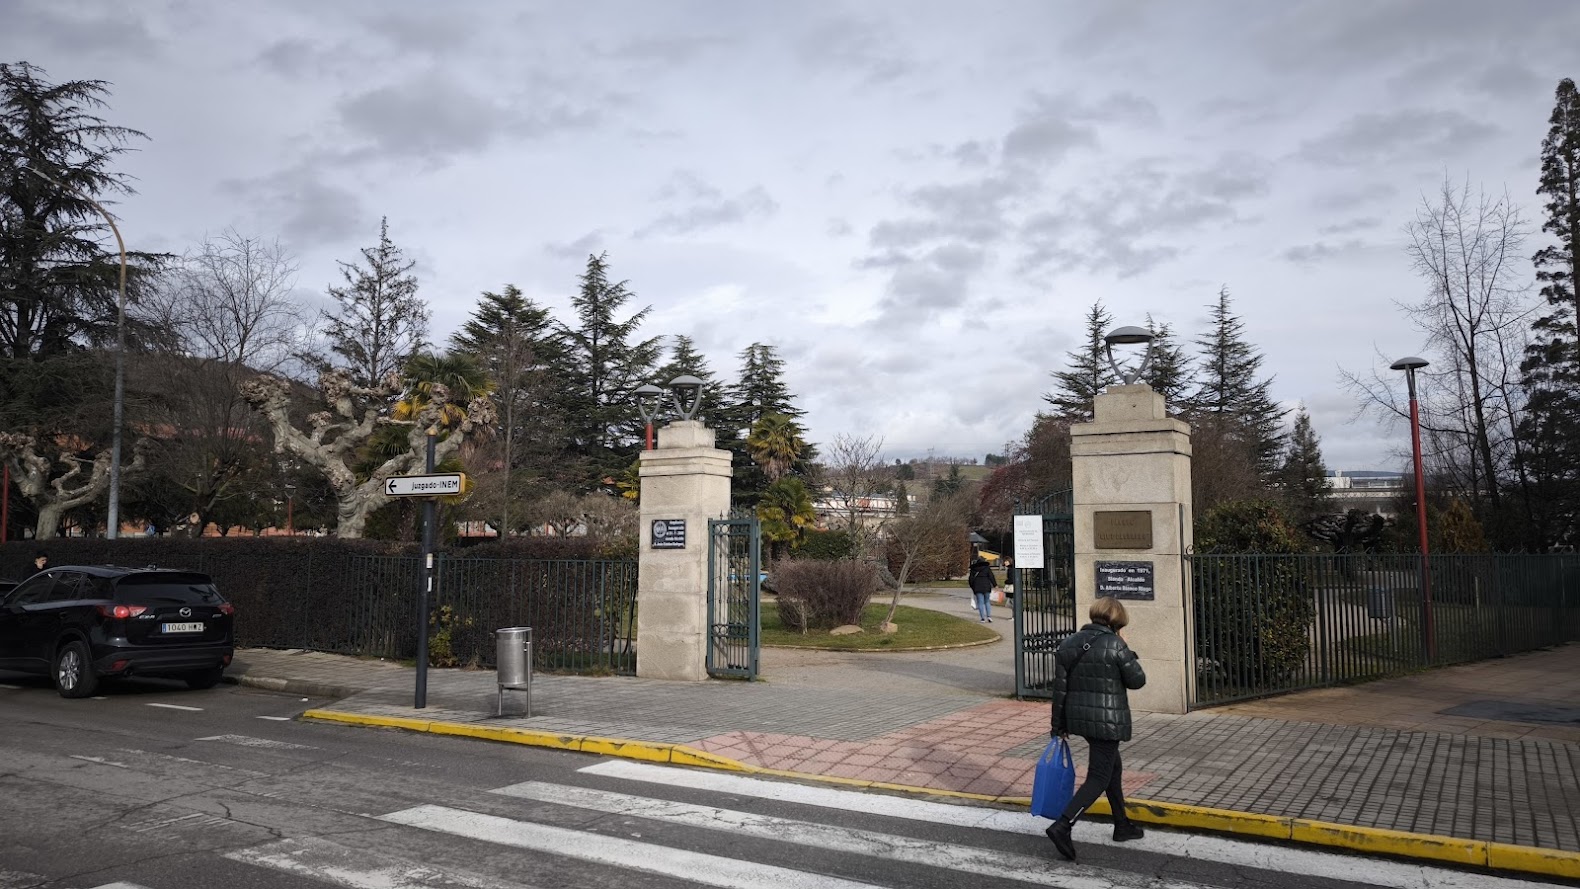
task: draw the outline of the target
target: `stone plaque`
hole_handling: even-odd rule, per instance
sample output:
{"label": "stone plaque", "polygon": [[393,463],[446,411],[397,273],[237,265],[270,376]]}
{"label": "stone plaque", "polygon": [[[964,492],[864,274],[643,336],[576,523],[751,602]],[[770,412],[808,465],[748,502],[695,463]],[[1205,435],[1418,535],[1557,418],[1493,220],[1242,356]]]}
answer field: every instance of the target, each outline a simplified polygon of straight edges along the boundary
{"label": "stone plaque", "polygon": [[1097,561],[1095,565],[1096,597],[1112,596],[1119,599],[1155,600],[1154,573],[1154,563],[1138,561]]}
{"label": "stone plaque", "polygon": [[658,519],[652,521],[650,546],[654,549],[684,549],[686,545],[686,522],[682,519]]}
{"label": "stone plaque", "polygon": [[1097,549],[1136,550],[1150,550],[1153,545],[1152,513],[1148,510],[1133,511],[1095,511],[1094,516],[1094,542]]}

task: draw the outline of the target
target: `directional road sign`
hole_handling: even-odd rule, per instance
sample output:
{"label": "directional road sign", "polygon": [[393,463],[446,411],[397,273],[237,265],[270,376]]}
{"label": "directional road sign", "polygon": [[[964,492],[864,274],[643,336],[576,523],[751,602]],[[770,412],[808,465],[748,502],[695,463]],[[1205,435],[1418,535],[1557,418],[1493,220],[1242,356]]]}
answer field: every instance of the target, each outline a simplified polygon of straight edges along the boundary
{"label": "directional road sign", "polygon": [[461,473],[448,473],[389,477],[385,484],[385,493],[392,497],[412,496],[423,497],[457,495],[461,493],[465,476]]}

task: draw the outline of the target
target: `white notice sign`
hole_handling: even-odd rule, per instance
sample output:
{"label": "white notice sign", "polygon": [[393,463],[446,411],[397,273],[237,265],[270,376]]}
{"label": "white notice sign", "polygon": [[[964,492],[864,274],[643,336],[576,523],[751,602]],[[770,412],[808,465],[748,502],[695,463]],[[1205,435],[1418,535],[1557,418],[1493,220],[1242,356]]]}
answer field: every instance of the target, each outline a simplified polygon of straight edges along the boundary
{"label": "white notice sign", "polygon": [[464,482],[464,474],[460,473],[399,476],[388,478],[385,485],[385,493],[391,497],[457,495],[461,493]]}
{"label": "white notice sign", "polygon": [[1013,532],[1014,542],[1013,551],[1014,567],[1019,568],[1033,568],[1040,569],[1045,567],[1043,524],[1043,515],[1015,515],[1013,519]]}

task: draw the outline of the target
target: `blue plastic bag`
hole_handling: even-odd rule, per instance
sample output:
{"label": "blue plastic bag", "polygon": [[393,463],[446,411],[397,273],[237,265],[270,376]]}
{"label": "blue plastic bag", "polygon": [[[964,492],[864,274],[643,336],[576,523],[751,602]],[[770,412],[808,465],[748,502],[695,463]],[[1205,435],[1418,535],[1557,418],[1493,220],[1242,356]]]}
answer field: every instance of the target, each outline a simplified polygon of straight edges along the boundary
{"label": "blue plastic bag", "polygon": [[1035,816],[1053,819],[1059,818],[1073,797],[1074,792],[1075,772],[1072,753],[1068,744],[1063,738],[1054,738],[1045,749],[1038,761],[1034,773],[1031,801],[1031,813]]}

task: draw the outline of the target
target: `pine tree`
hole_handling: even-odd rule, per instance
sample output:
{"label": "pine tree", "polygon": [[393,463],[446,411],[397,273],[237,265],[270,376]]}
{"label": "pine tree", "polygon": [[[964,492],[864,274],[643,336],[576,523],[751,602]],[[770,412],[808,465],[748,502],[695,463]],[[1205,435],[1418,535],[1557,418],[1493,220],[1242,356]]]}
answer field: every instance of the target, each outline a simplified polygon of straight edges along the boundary
{"label": "pine tree", "polygon": [[1529,533],[1528,545],[1541,548],[1571,539],[1580,507],[1580,438],[1572,433],[1580,419],[1580,289],[1580,126],[1580,94],[1573,80],[1565,78],[1558,85],[1548,134],[1542,143],[1539,194],[1546,196],[1544,231],[1557,241],[1538,251],[1533,258],[1548,312],[1533,322],[1533,337],[1521,367],[1528,394],[1527,415],[1520,427],[1521,449],[1516,457]]}
{"label": "pine tree", "polygon": [[1179,409],[1192,385],[1190,360],[1174,339],[1172,328],[1168,323],[1156,324],[1150,314],[1147,319],[1148,327],[1154,334],[1149,365],[1143,377],[1144,382],[1163,397],[1167,405]]}
{"label": "pine tree", "polygon": [[718,429],[727,411],[726,395],[719,384],[704,355],[697,350],[693,339],[683,335],[674,335],[672,344],[670,360],[654,373],[653,383],[668,391],[669,382],[682,375],[694,376],[703,381],[700,405],[697,418],[724,437],[728,432]]}
{"label": "pine tree", "polygon": [[1112,318],[1099,300],[1091,307],[1086,320],[1086,338],[1082,349],[1067,354],[1067,370],[1052,373],[1058,387],[1043,398],[1055,407],[1062,418],[1090,421],[1093,417],[1093,398],[1109,386],[1118,383],[1119,379],[1109,365],[1104,338],[1112,325]]}
{"label": "pine tree", "polygon": [[410,272],[415,265],[389,237],[387,218],[381,219],[379,245],[361,250],[364,265],[339,262],[345,284],[328,288],[336,306],[333,311],[324,311],[325,335],[333,352],[345,361],[355,384],[366,387],[375,386],[392,374],[399,375],[408,360],[425,346],[430,312],[417,295],[418,281]]}
{"label": "pine tree", "polygon": [[590,256],[572,304],[578,318],[578,326],[557,325],[563,347],[556,357],[556,405],[564,418],[571,457],[579,464],[583,483],[590,487],[601,484],[603,479],[615,477],[634,459],[643,440],[643,426],[631,393],[651,378],[660,352],[659,338],[640,340],[634,338],[651,307],[646,307],[619,322],[615,317],[633,297],[625,281],[610,283],[606,254]]}
{"label": "pine tree", "polygon": [[1309,414],[1302,405],[1297,411],[1292,433],[1279,472],[1279,483],[1291,518],[1301,527],[1306,528],[1317,518],[1332,512],[1331,486],[1320,448],[1320,440],[1314,431]]}
{"label": "pine tree", "polygon": [[1282,420],[1286,413],[1270,396],[1271,378],[1258,381],[1257,377],[1263,358],[1244,339],[1244,322],[1231,312],[1228,289],[1224,287],[1220,291],[1217,302],[1209,307],[1211,314],[1211,330],[1195,341],[1200,350],[1198,384],[1187,402],[1187,413],[1230,419],[1255,455],[1258,472],[1266,479],[1276,470],[1284,439]]}
{"label": "pine tree", "polygon": [[734,428],[749,430],[766,414],[780,414],[794,419],[803,416],[805,412],[794,405],[794,397],[784,379],[784,363],[774,346],[760,343],[752,343],[740,353],[741,368],[736,384],[729,390],[731,405],[728,418]]}
{"label": "pine tree", "polygon": [[516,492],[514,476],[519,466],[532,476],[550,476],[557,465],[560,421],[552,413],[547,393],[553,379],[549,369],[556,351],[550,313],[523,295],[515,285],[507,285],[501,293],[484,292],[471,316],[451,338],[452,350],[472,356],[498,385],[494,398],[499,406],[504,471],[500,474],[497,516],[502,533],[511,530],[511,505]]}

